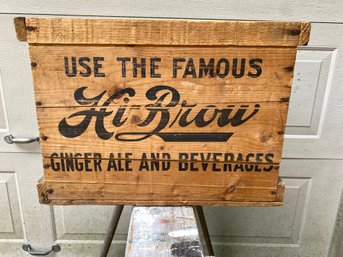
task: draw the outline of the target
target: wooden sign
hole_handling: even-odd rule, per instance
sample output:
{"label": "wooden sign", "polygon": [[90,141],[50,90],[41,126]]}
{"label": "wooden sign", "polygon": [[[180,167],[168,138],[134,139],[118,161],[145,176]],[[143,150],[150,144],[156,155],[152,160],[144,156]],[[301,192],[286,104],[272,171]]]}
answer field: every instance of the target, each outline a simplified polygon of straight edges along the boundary
{"label": "wooden sign", "polygon": [[156,205],[282,205],[283,184],[279,182],[279,170],[297,46],[306,44],[309,39],[310,24],[298,22],[253,22],[177,20],[113,19],[17,18],[15,22],[18,38],[29,43],[44,170],[44,176],[38,186],[41,203],[55,204],[133,204]]}

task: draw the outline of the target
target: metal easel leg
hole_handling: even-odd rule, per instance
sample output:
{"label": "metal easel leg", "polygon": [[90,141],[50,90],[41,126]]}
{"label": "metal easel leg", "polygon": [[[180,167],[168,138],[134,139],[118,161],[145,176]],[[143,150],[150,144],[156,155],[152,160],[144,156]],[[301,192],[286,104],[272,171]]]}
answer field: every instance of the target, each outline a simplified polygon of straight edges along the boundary
{"label": "metal easel leg", "polygon": [[112,216],[111,221],[106,234],[105,238],[100,255],[100,257],[107,257],[108,252],[112,242],[114,234],[116,230],[124,205],[117,205],[115,209]]}
{"label": "metal easel leg", "polygon": [[208,230],[202,206],[193,206],[196,216],[196,218],[200,227],[203,239],[204,239],[206,247],[207,253],[210,256],[214,256],[214,253],[211,241]]}

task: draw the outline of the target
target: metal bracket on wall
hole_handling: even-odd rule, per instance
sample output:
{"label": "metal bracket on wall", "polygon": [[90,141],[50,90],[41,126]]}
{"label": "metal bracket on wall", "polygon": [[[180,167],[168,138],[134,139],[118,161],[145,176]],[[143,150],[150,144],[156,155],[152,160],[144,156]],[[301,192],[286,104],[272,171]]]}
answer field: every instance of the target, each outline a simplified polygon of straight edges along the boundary
{"label": "metal bracket on wall", "polygon": [[60,245],[53,245],[50,250],[44,251],[34,251],[31,246],[30,244],[24,244],[23,246],[22,244],[22,249],[30,254],[30,255],[35,256],[45,256],[51,253],[52,252],[59,252],[61,249]]}
{"label": "metal bracket on wall", "polygon": [[17,138],[10,134],[11,135],[7,135],[4,137],[4,141],[9,144],[26,144],[35,142],[39,142],[39,137],[33,138],[19,138],[19,137]]}

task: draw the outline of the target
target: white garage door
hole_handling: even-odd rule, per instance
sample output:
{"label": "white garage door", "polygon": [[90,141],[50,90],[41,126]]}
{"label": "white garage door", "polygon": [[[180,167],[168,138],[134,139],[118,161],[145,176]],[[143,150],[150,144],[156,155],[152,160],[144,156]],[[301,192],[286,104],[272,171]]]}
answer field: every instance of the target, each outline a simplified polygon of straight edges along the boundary
{"label": "white garage door", "polygon": [[[235,207],[207,207],[205,211],[216,255],[223,257],[262,257],[273,256],[329,257],[329,251],[335,238],[333,237],[343,184],[343,42],[343,1],[280,1],[203,1],[109,1],[58,1],[0,1],[0,137],[10,134],[22,137],[38,137],[32,82],[27,44],[16,40],[12,17],[33,15],[94,16],[123,16],[263,20],[287,20],[312,21],[312,32],[309,46],[299,48],[296,66],[281,173],[287,186],[284,206],[271,208]],[[38,143],[27,145],[9,145],[0,139],[0,256],[28,256],[21,249],[21,244],[30,243],[36,250],[45,250],[58,243],[62,248],[56,257],[97,256],[114,207],[110,206],[83,206],[53,207],[39,205],[35,185],[42,173],[42,166]],[[111,255],[122,256],[125,246],[130,209],[126,207]]]}

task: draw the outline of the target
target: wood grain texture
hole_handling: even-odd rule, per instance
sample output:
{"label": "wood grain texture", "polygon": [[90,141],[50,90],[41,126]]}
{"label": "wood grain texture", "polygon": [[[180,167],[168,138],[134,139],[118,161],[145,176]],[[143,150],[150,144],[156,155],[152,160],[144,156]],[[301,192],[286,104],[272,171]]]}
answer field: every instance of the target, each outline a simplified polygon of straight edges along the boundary
{"label": "wood grain texture", "polygon": [[150,204],[155,205],[176,204],[229,205],[232,201],[237,205],[279,205],[283,198],[284,186],[278,179],[297,45],[307,43],[310,29],[309,24],[293,22],[287,23],[168,20],[145,20],[51,19],[29,18],[26,22],[34,82],[45,178],[39,187],[41,202],[61,204],[99,203],[110,204]]}
{"label": "wood grain texture", "polygon": [[26,28],[25,17],[15,17],[14,19],[14,23],[16,34],[17,39],[20,41],[27,41],[27,33]]}
{"label": "wood grain texture", "polygon": [[49,199],[73,199],[77,198],[84,199],[93,199],[116,200],[129,199],[133,197],[132,192],[137,192],[134,197],[136,201],[149,201],[168,200],[172,199],[181,201],[185,199],[199,201],[210,201],[214,199],[221,199],[221,201],[276,201],[276,188],[268,187],[240,187],[233,184],[229,184],[225,186],[217,185],[210,185],[202,183],[201,186],[188,183],[182,184],[161,184],[157,181],[152,181],[148,184],[112,184],[92,182],[90,183],[82,182],[62,182],[46,181],[46,188],[53,188],[53,192],[49,195]]}
{"label": "wood grain texture", "polygon": [[[132,192],[140,192],[132,198],[138,201],[148,200],[149,201],[173,199],[178,200],[186,199],[190,200],[215,199],[229,200],[246,199],[252,196],[255,200],[263,198],[263,200],[270,199],[274,199],[276,193],[275,189],[278,181],[279,167],[271,164],[254,164],[248,165],[241,163],[232,163],[202,162],[200,163],[182,162],[182,164],[192,165],[193,170],[182,171],[179,166],[179,162],[171,161],[170,166],[167,171],[162,171],[155,168],[142,171],[140,167],[142,161],[138,160],[130,161],[130,172],[125,168],[127,160],[117,161],[116,170],[105,170],[108,166],[109,160],[101,160],[103,169],[96,168],[91,159],[85,164],[83,159],[78,159],[78,165],[87,165],[86,173],[85,168],[80,171],[54,171],[52,165],[55,166],[61,160],[53,159],[54,164],[51,163],[51,159],[44,158],[45,178],[45,186],[53,191],[49,199],[82,197],[91,198],[98,198],[99,196],[105,200],[110,200],[106,197],[119,199],[129,199]],[[236,171],[235,164],[240,168]],[[43,193],[42,200],[47,196]],[[268,199],[265,195],[270,194]]]}
{"label": "wood grain texture", "polygon": [[46,204],[50,202],[50,200],[48,198],[48,194],[45,182],[45,180],[44,176],[40,178],[38,182],[37,187],[39,201],[40,203],[44,203]]}
{"label": "wood grain texture", "polygon": [[[171,160],[179,160],[178,153],[202,152],[207,153],[233,153],[236,157],[240,152],[244,157],[251,153],[273,153],[272,163],[280,163],[282,148],[284,137],[283,132],[285,127],[286,117],[287,103],[273,102],[268,102],[264,103],[260,103],[260,110],[252,120],[240,126],[231,126],[217,127],[217,119],[212,123],[204,128],[197,128],[193,123],[186,127],[182,127],[176,122],[171,128],[170,126],[177,116],[179,110],[170,109],[170,117],[168,120],[164,119],[159,115],[154,122],[141,128],[137,124],[145,120],[148,116],[149,112],[146,110],[132,110],[122,118],[128,121],[120,127],[116,128],[112,124],[113,115],[103,120],[104,127],[113,134],[109,139],[105,140],[99,137],[106,135],[105,133],[95,132],[96,124],[94,119],[87,127],[82,125],[78,128],[72,129],[74,132],[85,130],[80,136],[69,138],[62,135],[59,130],[59,125],[61,121],[74,113],[82,112],[89,109],[81,107],[77,108],[41,108],[37,109],[40,132],[42,152],[43,156],[49,158],[53,152],[58,153],[63,152],[72,153],[100,153],[105,160],[112,153],[132,153],[132,159],[142,159],[142,153],[146,153],[149,160],[152,153],[169,153],[171,156]],[[199,132],[214,133],[234,133],[228,140],[220,142],[173,142],[163,138],[163,134],[156,134],[144,140],[136,141],[118,141],[115,137],[119,135],[123,138],[134,140],[149,133],[162,122],[168,122],[168,126],[162,132],[168,134]],[[68,119],[68,122],[73,125],[81,124],[85,117],[83,116]],[[194,109],[187,118],[191,121],[203,106],[199,105],[199,109]],[[141,133],[137,135],[124,134],[126,133]],[[220,108],[227,105],[215,105]],[[253,157],[249,162],[256,162]],[[217,157],[223,161],[224,156]],[[247,110],[253,111],[252,106]]]}
{"label": "wood grain texture", "polygon": [[[37,186],[39,196],[45,196],[39,198],[41,203],[55,205],[133,205],[156,206],[197,206],[195,205],[212,206],[280,206],[284,204],[274,195],[277,195],[279,190],[284,190],[284,184],[280,181],[275,191],[271,190],[274,197],[268,197],[271,199],[257,200],[259,201],[249,200],[223,200],[225,199],[217,200],[181,200],[177,199],[169,200],[142,200],[129,198],[121,199],[108,199],[99,197],[98,199],[93,197],[86,199],[82,193],[82,190],[87,190],[87,188],[81,187],[73,193],[73,197],[64,198],[64,197],[58,193],[65,191],[64,196],[70,188],[67,188],[73,184],[65,184],[66,187],[60,184],[57,192],[48,187],[43,177]],[[102,191],[105,188],[101,185],[98,189]]]}
{"label": "wood grain texture", "polygon": [[[115,167],[109,165],[111,161],[107,160],[101,159],[100,165],[96,166],[94,162],[100,163],[99,161],[80,159],[77,160],[77,164],[81,168],[77,170],[74,167],[61,169],[56,169],[57,165],[61,165],[61,160],[56,158],[43,158],[45,174],[45,181],[83,182],[90,183],[95,180],[100,183],[127,184],[147,184],[153,181],[158,181],[165,184],[172,183],[182,184],[187,183],[196,185],[200,183],[225,185],[229,183],[239,184],[242,186],[254,186],[267,187],[274,184],[278,181],[279,166],[274,164],[252,164],[228,162],[188,162],[168,161],[169,169],[164,171],[161,162],[152,168],[146,169],[141,169],[142,160],[115,160]],[[192,167],[184,171],[179,168],[187,166]],[[82,172],[87,167],[87,172]],[[126,169],[128,164],[130,169]]]}
{"label": "wood grain texture", "polygon": [[[86,93],[89,97],[97,95],[106,90],[104,97],[110,97],[113,93],[125,88],[133,88],[136,92],[134,99],[134,104],[140,104],[147,101],[145,93],[150,87],[158,85],[166,85],[174,87],[189,104],[198,103],[222,103],[283,101],[290,96],[296,52],[296,48],[240,47],[149,47],[137,46],[133,47],[113,46],[108,47],[94,46],[69,46],[59,45],[47,46],[30,46],[31,61],[35,64],[32,68],[37,106],[38,108],[45,107],[55,107],[78,106],[74,99],[74,91],[81,86],[87,87]],[[93,62],[92,57],[103,57],[101,71],[106,77],[95,77],[93,73],[86,77],[81,76],[67,77],[65,72],[64,57],[68,57],[68,61],[71,66],[71,56],[78,57],[88,56],[91,60],[87,64],[92,68]],[[215,68],[222,57],[229,61],[228,75],[224,77],[217,77]],[[141,77],[141,69],[137,69],[138,74],[134,78],[133,71],[133,57],[137,58],[139,64],[144,57],[146,64],[146,77]],[[248,76],[249,72],[257,73],[249,64],[249,61],[256,58],[263,59],[259,64],[262,68],[262,74],[256,78]],[[161,58],[161,62],[155,62],[158,66],[156,73],[162,74],[160,78],[156,77],[150,78],[151,63],[150,58]],[[213,77],[203,71],[200,64],[202,58],[207,65],[212,58],[214,65],[213,72]],[[188,75],[183,77],[189,59],[193,60],[196,76]],[[126,63],[126,77],[122,77],[122,63],[116,59],[121,57],[130,57],[131,61]],[[185,58],[185,62],[177,62],[180,67],[177,71],[176,77],[173,76],[173,58]],[[240,77],[233,76],[234,58],[237,62],[237,73],[241,73],[242,62],[244,58],[244,71]],[[85,71],[83,67],[77,64],[77,73]],[[120,105],[120,99],[114,99]],[[83,106],[90,106],[90,103]]]}
{"label": "wood grain texture", "polygon": [[282,178],[279,178],[278,183],[277,193],[276,197],[276,201],[278,201],[282,202],[284,198],[285,188],[285,183],[280,179]]}
{"label": "wood grain texture", "polygon": [[310,39],[311,23],[302,23],[301,28],[301,32],[299,36],[299,45],[307,45]]}
{"label": "wood grain texture", "polygon": [[[108,187],[118,188],[116,196],[120,198],[125,196],[120,196],[123,184],[127,189],[129,195],[131,191],[144,192],[153,190],[157,198],[162,196],[159,191],[171,191],[182,198],[186,196],[182,192],[184,187],[188,190],[192,190],[196,188],[206,187],[213,194],[212,189],[216,190],[229,191],[235,194],[235,188],[254,188],[259,189],[276,187],[278,179],[279,169],[278,165],[256,164],[252,164],[214,163],[216,162],[209,163],[203,162],[199,163],[183,162],[181,167],[193,165],[191,169],[184,170],[180,169],[179,162],[171,161],[168,170],[164,170],[155,168],[146,170],[141,170],[141,161],[130,161],[130,170],[126,170],[126,160],[117,165],[118,169],[107,170],[108,164],[108,160],[102,160],[102,169],[94,169],[94,165],[91,160],[87,166],[87,171],[71,171],[72,169],[61,171],[57,171],[51,165],[50,159],[44,159],[45,175],[45,180],[47,184],[51,184],[51,188],[55,189],[56,183],[73,184],[87,184],[91,187],[94,183],[99,184],[108,185]],[[140,198],[149,199],[149,195],[140,194]],[[187,199],[192,199],[196,197],[191,193]],[[59,160],[54,159],[54,167]],[[84,160],[78,160],[79,166]],[[200,197],[205,197],[205,195],[200,195]]]}
{"label": "wood grain texture", "polygon": [[26,18],[27,31],[27,39],[29,43],[48,44],[99,44],[134,45],[201,45],[252,46],[296,46],[307,43],[300,39],[299,34],[309,33],[309,31],[302,32],[302,22],[265,22],[231,21],[204,21],[194,20],[130,19],[81,19],[59,18]]}

